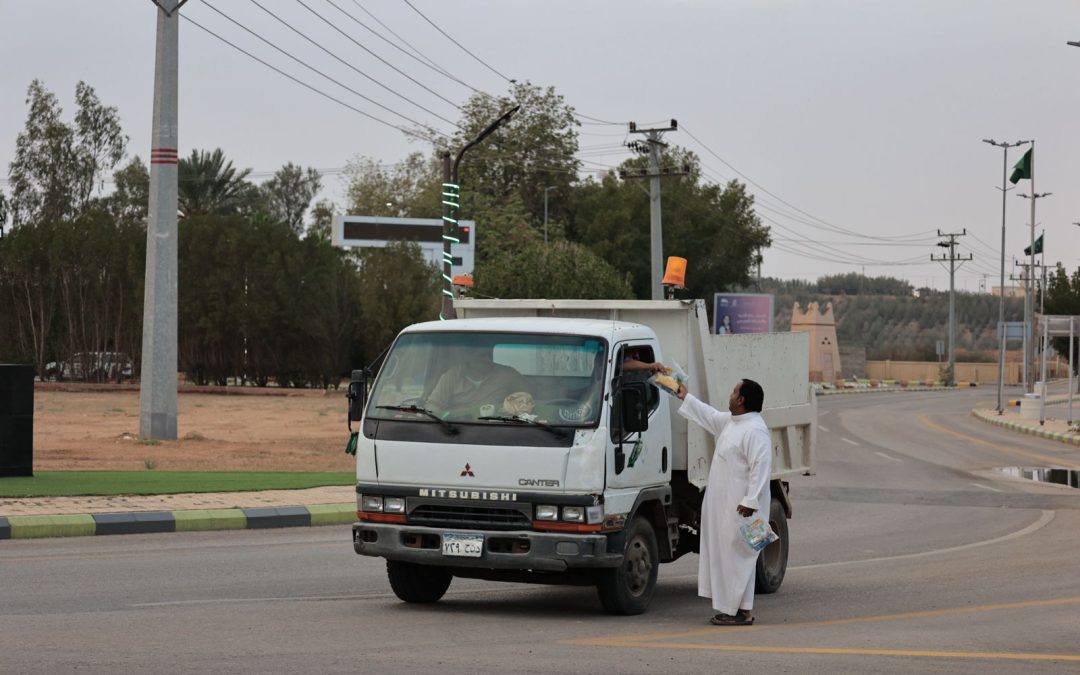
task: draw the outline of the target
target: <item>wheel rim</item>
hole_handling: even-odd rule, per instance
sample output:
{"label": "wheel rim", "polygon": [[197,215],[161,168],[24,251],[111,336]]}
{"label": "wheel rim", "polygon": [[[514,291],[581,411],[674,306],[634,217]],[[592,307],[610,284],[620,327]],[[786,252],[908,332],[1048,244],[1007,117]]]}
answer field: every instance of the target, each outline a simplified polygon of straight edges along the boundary
{"label": "wheel rim", "polygon": [[628,591],[635,597],[642,595],[648,587],[653,565],[649,551],[642,537],[636,537],[629,543],[625,557],[624,568]]}

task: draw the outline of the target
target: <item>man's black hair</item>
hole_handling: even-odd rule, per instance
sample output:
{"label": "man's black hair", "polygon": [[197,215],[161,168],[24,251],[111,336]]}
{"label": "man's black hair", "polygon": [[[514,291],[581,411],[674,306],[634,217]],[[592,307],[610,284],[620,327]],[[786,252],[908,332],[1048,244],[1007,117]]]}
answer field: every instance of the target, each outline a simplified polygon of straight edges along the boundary
{"label": "man's black hair", "polygon": [[761,412],[764,398],[764,393],[761,385],[754,381],[749,379],[743,379],[740,388],[740,395],[744,400],[744,407],[749,412]]}

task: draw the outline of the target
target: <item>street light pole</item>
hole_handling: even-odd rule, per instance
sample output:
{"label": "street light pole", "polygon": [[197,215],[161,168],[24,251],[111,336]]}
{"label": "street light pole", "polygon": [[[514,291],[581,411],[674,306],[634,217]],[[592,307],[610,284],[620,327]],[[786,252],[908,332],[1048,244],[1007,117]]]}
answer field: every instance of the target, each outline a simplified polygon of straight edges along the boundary
{"label": "street light pole", "polygon": [[453,260],[451,250],[452,244],[458,242],[457,236],[458,232],[457,224],[460,207],[460,194],[459,171],[462,158],[467,151],[480,143],[514,115],[522,106],[517,105],[505,112],[471,141],[459,150],[451,165],[448,152],[443,154],[443,175],[444,179],[442,195],[443,211],[443,231],[442,236],[444,245],[442,270],[443,284],[442,308],[440,312],[440,319],[448,319],[457,318],[453,306],[452,273],[451,266]]}
{"label": "street light pole", "polygon": [[999,415],[1003,415],[1004,409],[1003,390],[1005,375],[1005,359],[1006,343],[1004,323],[1005,317],[1005,268],[1006,246],[1005,232],[1006,218],[1006,193],[1011,188],[1007,188],[1008,149],[1030,142],[1021,140],[1012,143],[1006,142],[997,142],[993,139],[983,139],[983,142],[1003,149],[1002,196],[1001,258],[1000,262],[999,313],[999,319],[998,323],[1001,333],[999,345],[999,364],[997,402],[997,410]]}

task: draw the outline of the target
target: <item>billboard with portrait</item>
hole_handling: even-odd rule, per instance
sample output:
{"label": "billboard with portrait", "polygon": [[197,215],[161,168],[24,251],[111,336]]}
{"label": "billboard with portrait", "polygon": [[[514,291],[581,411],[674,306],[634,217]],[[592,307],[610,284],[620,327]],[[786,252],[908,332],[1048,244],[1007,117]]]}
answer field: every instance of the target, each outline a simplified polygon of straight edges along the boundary
{"label": "billboard with portrait", "polygon": [[759,333],[773,332],[774,298],[773,294],[725,293],[716,293],[714,297],[713,318],[713,333],[718,334]]}

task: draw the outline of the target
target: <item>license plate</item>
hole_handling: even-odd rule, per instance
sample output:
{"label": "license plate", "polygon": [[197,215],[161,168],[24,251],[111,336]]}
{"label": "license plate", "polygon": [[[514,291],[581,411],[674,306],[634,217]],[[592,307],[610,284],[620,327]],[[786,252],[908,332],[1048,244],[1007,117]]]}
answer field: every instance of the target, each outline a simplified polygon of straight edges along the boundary
{"label": "license plate", "polygon": [[484,535],[480,534],[443,533],[442,538],[442,555],[447,556],[470,557],[481,557],[483,548]]}

